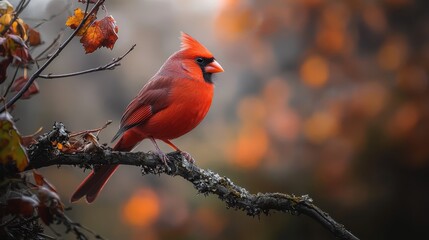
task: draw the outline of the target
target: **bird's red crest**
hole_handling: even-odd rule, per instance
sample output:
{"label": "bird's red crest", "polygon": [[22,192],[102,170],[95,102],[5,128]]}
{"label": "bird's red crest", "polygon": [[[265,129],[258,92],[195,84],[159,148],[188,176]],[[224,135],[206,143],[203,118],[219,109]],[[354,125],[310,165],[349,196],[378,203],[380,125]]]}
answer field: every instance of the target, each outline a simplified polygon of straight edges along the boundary
{"label": "bird's red crest", "polygon": [[181,50],[186,52],[189,54],[193,55],[197,55],[205,57],[212,57],[212,53],[203,45],[189,35],[183,32],[181,32]]}

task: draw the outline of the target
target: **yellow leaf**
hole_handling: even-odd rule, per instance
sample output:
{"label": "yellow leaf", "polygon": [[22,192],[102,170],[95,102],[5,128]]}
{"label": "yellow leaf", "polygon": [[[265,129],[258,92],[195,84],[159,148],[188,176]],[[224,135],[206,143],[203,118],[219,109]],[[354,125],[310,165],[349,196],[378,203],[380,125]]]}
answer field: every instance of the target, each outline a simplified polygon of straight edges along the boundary
{"label": "yellow leaf", "polygon": [[28,38],[27,33],[27,28],[26,30],[25,24],[23,20],[19,18],[17,18],[13,23],[11,27],[10,28],[14,34],[21,36],[21,37],[25,42]]}
{"label": "yellow leaf", "polygon": [[12,4],[10,4],[7,0],[4,0],[0,1],[0,13],[1,15],[6,14],[12,13],[14,9]]}
{"label": "yellow leaf", "polygon": [[[17,18],[8,29],[14,34],[20,36],[25,42],[27,39],[27,29],[26,25],[22,19],[18,18]],[[13,18],[13,15],[9,13],[6,13],[0,17],[0,31],[2,31],[5,29],[4,28],[8,27]]]}
{"label": "yellow leaf", "polygon": [[10,14],[3,14],[0,18],[0,32],[3,31],[6,26],[8,26],[8,25],[12,19],[12,15]]}
{"label": "yellow leaf", "polygon": [[21,144],[21,137],[14,125],[12,118],[9,113],[5,112],[0,115],[0,163],[3,165],[15,164],[19,171],[23,171],[28,164],[28,160],[26,152]]}
{"label": "yellow leaf", "polygon": [[[76,8],[74,12],[74,15],[69,17],[67,20],[65,25],[71,28],[72,29],[76,29],[82,21],[85,16],[85,14],[80,8]],[[96,17],[93,13],[87,20],[84,25],[79,31],[77,34],[77,36],[81,36],[86,32],[88,28],[96,18]]]}

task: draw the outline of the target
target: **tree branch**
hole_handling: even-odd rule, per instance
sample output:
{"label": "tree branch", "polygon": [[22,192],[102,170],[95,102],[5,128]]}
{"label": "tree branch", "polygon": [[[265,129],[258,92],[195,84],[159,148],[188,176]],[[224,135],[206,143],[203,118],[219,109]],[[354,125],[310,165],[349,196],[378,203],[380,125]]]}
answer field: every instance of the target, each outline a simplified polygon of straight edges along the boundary
{"label": "tree branch", "polygon": [[13,96],[5,105],[5,106],[0,107],[0,114],[12,105],[18,100],[21,98],[24,93],[28,90],[31,85],[39,76],[46,67],[50,65],[52,61],[56,58],[69,43],[83,26],[84,24],[91,15],[97,11],[99,7],[103,4],[105,0],[98,0],[97,2],[89,12],[86,10],[88,10],[90,1],[88,1],[86,6],[85,13],[88,13],[83,19],[79,25],[73,32],[59,47],[47,61],[35,72],[33,74],[28,80],[25,84],[16,95]]}
{"label": "tree branch", "polygon": [[77,72],[62,74],[55,75],[50,73],[46,75],[39,75],[39,78],[49,79],[60,78],[70,77],[80,75],[86,74],[88,73],[101,71],[108,70],[114,70],[116,66],[120,66],[120,61],[129,53],[135,48],[136,44],[134,44],[126,53],[121,56],[117,58],[112,59],[111,62],[108,63],[103,66],[100,66],[96,68],[93,68]]}
{"label": "tree branch", "polygon": [[50,21],[59,16],[63,13],[70,9],[71,3],[68,3],[62,10],[56,13],[51,15],[50,17],[41,19],[36,19],[26,18],[26,20],[37,21],[39,21],[40,22],[31,28],[36,29],[38,28],[45,23]]}
{"label": "tree branch", "polygon": [[202,169],[192,163],[188,162],[179,152],[173,152],[168,154],[167,166],[160,160],[157,154],[140,152],[119,152],[113,151],[109,148],[98,149],[97,151],[85,153],[81,152],[70,154],[61,153],[58,149],[52,147],[52,141],[63,142],[68,139],[68,132],[61,123],[56,123],[53,130],[39,137],[38,143],[30,146],[28,150],[28,154],[30,161],[27,170],[55,165],[73,165],[85,168],[91,168],[92,166],[105,165],[117,164],[138,166],[142,168],[142,174],[166,174],[172,176],[180,176],[192,183],[199,193],[206,195],[211,194],[217,195],[219,199],[226,203],[227,207],[245,211],[250,216],[258,216],[262,213],[267,214],[271,211],[289,212],[293,215],[306,215],[314,219],[338,238],[343,239],[350,239],[357,240],[358,238],[314,204],[312,199],[308,195],[298,196],[280,193],[260,193],[254,194],[250,193],[244,188],[234,184],[229,178],[221,176],[213,171]]}
{"label": "tree branch", "polygon": [[13,76],[11,81],[7,87],[3,95],[3,98],[6,99],[6,97],[14,82],[16,78],[18,71],[20,67],[20,65],[18,65],[18,67],[17,65]]}
{"label": "tree branch", "polygon": [[64,30],[64,28],[60,30],[60,32],[53,40],[50,44],[50,45],[45,48],[37,57],[35,57],[34,61],[39,67],[38,62],[39,61],[51,58],[50,57],[48,53],[47,56],[42,56],[49,51],[54,47],[57,46],[60,39]]}

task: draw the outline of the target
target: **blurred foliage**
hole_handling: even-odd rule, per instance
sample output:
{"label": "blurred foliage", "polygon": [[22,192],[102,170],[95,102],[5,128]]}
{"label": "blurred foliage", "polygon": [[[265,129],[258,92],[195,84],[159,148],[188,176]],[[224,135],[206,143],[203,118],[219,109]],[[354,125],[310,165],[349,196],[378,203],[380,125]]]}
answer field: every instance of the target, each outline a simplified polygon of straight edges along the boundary
{"label": "blurred foliage", "polygon": [[[429,194],[425,189],[429,183],[429,149],[426,145],[429,134],[429,40],[429,2],[422,0],[233,0],[211,1],[192,0],[148,1],[113,2],[109,10],[121,26],[117,47],[137,42],[136,53],[129,56],[131,60],[121,66],[122,73],[94,74],[81,80],[49,82],[45,86],[51,96],[43,101],[50,106],[40,114],[40,107],[22,105],[18,126],[24,127],[42,123],[48,126],[54,121],[66,121],[77,129],[90,129],[111,118],[117,120],[131,98],[178,46],[177,36],[180,30],[190,33],[205,44],[210,41],[218,43],[217,47],[208,46],[225,69],[225,75],[218,76],[214,105],[203,125],[177,141],[182,148],[193,154],[199,166],[211,168],[251,191],[280,192],[310,195],[320,207],[362,239],[429,239],[426,231]],[[99,233],[115,239],[332,239],[332,235],[309,218],[279,214],[253,219],[242,213],[225,209],[224,205],[212,197],[196,196],[193,188],[178,178],[140,176],[136,169],[123,167],[111,180],[95,204],[74,205],[70,215]],[[44,171],[58,188],[59,195],[69,195],[80,180],[75,170],[53,169]],[[76,51],[70,51],[66,69],[62,63],[52,67],[52,71],[69,72],[74,63],[83,69],[104,59],[99,56],[78,57]],[[210,34],[211,23],[214,27],[213,39]],[[105,129],[113,135],[116,128]],[[65,14],[58,25],[64,26]],[[74,102],[64,109],[64,102]]]}
{"label": "blurred foliage", "polygon": [[[428,86],[429,61],[428,1],[407,0],[361,1],[332,1],[318,0],[288,1],[282,0],[263,1],[225,0],[217,19],[217,33],[242,62],[242,96],[237,108],[239,127],[237,139],[231,147],[231,159],[241,167],[251,168],[288,169],[277,181],[302,181],[300,191],[308,189],[317,202],[332,206],[331,214],[344,219],[343,223],[363,239],[387,239],[420,238],[429,236],[424,230],[428,223],[425,216],[429,194],[424,189],[428,183],[429,149],[425,146],[429,136],[429,104]],[[286,233],[277,228],[277,238]],[[290,173],[297,168],[301,175]],[[309,168],[301,172],[300,167]],[[284,176],[290,174],[295,177]]]}

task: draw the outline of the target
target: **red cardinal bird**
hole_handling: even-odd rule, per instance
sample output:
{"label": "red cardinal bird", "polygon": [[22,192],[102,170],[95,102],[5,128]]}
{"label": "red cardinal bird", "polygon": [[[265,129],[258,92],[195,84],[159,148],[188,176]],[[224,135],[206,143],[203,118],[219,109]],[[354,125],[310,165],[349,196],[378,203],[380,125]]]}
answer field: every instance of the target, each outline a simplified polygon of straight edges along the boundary
{"label": "red cardinal bird", "polygon": [[[189,154],[182,151],[170,141],[183,135],[195,128],[205,117],[211,105],[214,88],[212,80],[212,74],[225,71],[221,66],[204,46],[187,34],[181,33],[181,49],[169,57],[160,69],[140,91],[127,107],[122,117],[120,128],[112,141],[121,136],[113,149],[117,151],[130,151],[144,139],[149,138],[154,144],[161,159],[165,164],[167,157],[159,148],[155,139],[161,140],[177,151],[182,152],[186,159],[192,160]],[[118,165],[104,166],[90,173],[71,197],[72,202],[76,201],[85,196],[88,203],[93,202],[112,174],[117,169]]]}

